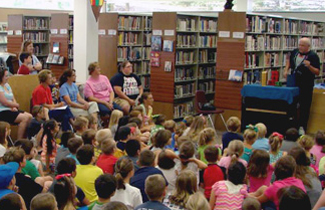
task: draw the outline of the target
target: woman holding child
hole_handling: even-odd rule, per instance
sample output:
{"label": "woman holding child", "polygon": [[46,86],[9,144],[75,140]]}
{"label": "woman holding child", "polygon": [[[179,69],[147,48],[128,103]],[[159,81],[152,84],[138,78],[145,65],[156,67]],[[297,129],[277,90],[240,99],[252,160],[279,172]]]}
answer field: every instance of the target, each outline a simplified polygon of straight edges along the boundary
{"label": "woman holding child", "polygon": [[[21,50],[20,54],[24,52],[31,54],[32,58],[32,60],[30,64],[29,63],[28,67],[31,75],[32,74],[36,74],[42,69],[42,65],[38,59],[34,54],[34,49],[33,42],[30,40],[26,40],[22,43]],[[19,66],[23,65],[22,64],[22,61],[19,60]]]}

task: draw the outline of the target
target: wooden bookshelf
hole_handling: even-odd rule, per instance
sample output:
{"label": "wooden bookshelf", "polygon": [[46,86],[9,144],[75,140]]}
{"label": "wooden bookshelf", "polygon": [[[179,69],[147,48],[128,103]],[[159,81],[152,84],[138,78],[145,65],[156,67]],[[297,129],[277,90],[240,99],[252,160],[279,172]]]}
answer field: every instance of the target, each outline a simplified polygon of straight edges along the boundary
{"label": "wooden bookshelf", "polygon": [[21,14],[19,15],[8,15],[8,42],[7,46],[8,52],[14,53],[18,56],[20,52],[23,40],[32,40],[34,44],[34,53],[38,58],[43,65],[43,68],[47,68],[46,62],[46,58],[49,52],[49,24],[50,16],[26,16]]}
{"label": "wooden bookshelf", "polygon": [[101,14],[98,22],[99,28],[99,61],[103,74],[110,78],[118,72],[118,65],[128,59],[133,65],[133,72],[139,76],[143,85],[145,91],[149,91],[150,85],[150,68],[149,61],[150,63],[151,30],[152,17],[147,15],[137,14],[102,13]]}
{"label": "wooden bookshelf", "polygon": [[6,22],[0,22],[0,52],[6,52],[7,50],[7,35],[8,23]]}
{"label": "wooden bookshelf", "polygon": [[[59,78],[65,69],[66,70],[69,66],[69,60],[70,38],[70,15],[67,13],[61,13],[57,14],[52,14],[51,16],[50,27],[50,53],[54,55],[64,56],[64,61],[62,65],[56,64],[50,64],[50,68],[51,70],[57,78]],[[54,42],[59,44],[59,53],[53,53],[53,46]]]}
{"label": "wooden bookshelf", "polygon": [[[213,99],[214,95],[214,86],[215,74],[217,41],[217,17],[198,16],[183,14],[179,14],[175,12],[153,12],[153,34],[161,34],[162,44],[162,49],[165,41],[173,41],[173,52],[167,52],[163,50],[155,53],[159,54],[160,63],[159,67],[151,66],[151,84],[150,88],[155,98],[154,110],[158,110],[169,118],[180,120],[185,116],[191,114],[195,114],[194,103],[195,91],[199,89],[205,90],[209,99]],[[171,72],[164,71],[166,61],[172,62],[172,68]]]}

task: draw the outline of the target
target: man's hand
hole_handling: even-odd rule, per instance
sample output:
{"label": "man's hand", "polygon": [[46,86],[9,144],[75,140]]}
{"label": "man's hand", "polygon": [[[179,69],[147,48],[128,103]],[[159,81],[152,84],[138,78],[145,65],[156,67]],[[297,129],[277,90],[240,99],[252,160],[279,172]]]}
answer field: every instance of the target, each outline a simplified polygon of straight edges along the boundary
{"label": "man's hand", "polygon": [[303,62],[306,67],[309,68],[310,66],[310,61],[306,60],[303,61]]}
{"label": "man's hand", "polygon": [[283,75],[283,76],[286,80],[288,73],[288,71],[286,70],[284,70]]}
{"label": "man's hand", "polygon": [[105,105],[111,110],[115,109],[113,108],[113,104],[110,102],[106,102]]}

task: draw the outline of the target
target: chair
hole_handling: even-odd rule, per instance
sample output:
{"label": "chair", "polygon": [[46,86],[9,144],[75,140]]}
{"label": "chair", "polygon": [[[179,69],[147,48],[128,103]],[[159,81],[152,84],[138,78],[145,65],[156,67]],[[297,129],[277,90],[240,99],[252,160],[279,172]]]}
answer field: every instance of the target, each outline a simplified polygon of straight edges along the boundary
{"label": "chair", "polygon": [[205,92],[201,90],[197,90],[195,96],[195,107],[196,111],[198,114],[207,115],[208,117],[208,119],[212,127],[215,129],[215,126],[211,117],[211,115],[215,114],[219,114],[226,128],[228,132],[228,129],[225,120],[222,113],[224,113],[224,110],[220,109],[210,110],[203,110],[201,109],[205,103],[207,103],[206,97],[205,96]]}

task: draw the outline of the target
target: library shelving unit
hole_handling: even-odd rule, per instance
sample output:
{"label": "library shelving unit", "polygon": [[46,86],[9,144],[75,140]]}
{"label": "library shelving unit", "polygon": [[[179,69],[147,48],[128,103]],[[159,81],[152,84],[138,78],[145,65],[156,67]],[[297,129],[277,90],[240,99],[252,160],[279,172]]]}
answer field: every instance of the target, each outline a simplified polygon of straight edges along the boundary
{"label": "library shelving unit", "polygon": [[[244,84],[251,83],[258,83],[273,84],[278,81],[286,81],[283,77],[283,71],[285,67],[291,51],[296,48],[298,48],[298,40],[303,37],[311,38],[311,50],[314,50],[318,55],[322,64],[321,67],[321,76],[324,70],[323,66],[325,45],[324,46],[325,36],[325,24],[321,22],[292,18],[287,18],[276,16],[269,16],[257,14],[247,14],[246,19],[246,38],[245,61],[245,65]],[[261,71],[266,75],[263,77]]]}
{"label": "library shelving unit", "polygon": [[8,26],[7,22],[0,22],[0,52],[6,52],[7,50],[7,29],[8,28],[7,24]]}
{"label": "library shelving unit", "polygon": [[[174,12],[153,12],[153,35],[160,34],[162,41],[162,46],[164,46],[164,42],[172,41],[173,45],[171,53],[163,50],[154,53],[159,55],[159,66],[151,66],[151,84],[150,89],[154,96],[155,100],[154,110],[158,110],[169,118],[180,120],[185,116],[191,114],[195,114],[194,103],[195,91],[199,89],[205,91],[209,100],[213,99],[214,95],[214,91],[217,43],[217,17],[201,16],[197,16],[185,14],[181,14]],[[171,72],[165,71],[166,62],[171,62]]]}
{"label": "library shelving unit", "polygon": [[19,14],[21,15],[8,15],[8,41],[7,46],[8,52],[14,53],[18,55],[20,53],[21,47],[23,40],[32,40],[34,44],[34,53],[38,58],[42,64],[43,68],[47,68],[46,61],[49,51],[49,26],[50,16],[28,16]]}
{"label": "library shelving unit", "polygon": [[[65,69],[69,68],[70,56],[70,50],[71,44],[70,46],[71,22],[71,16],[67,13],[57,13],[51,15],[50,28],[50,51],[49,53],[55,56],[61,56],[64,58],[62,64],[54,64],[49,61],[51,70],[57,78],[59,78]],[[54,52],[53,49],[54,45],[56,47],[55,51],[58,50],[58,52]]]}
{"label": "library shelving unit", "polygon": [[74,25],[74,20],[73,15],[69,15],[69,40],[68,57],[68,68],[74,69],[72,68],[74,67],[73,62],[74,48],[72,47],[74,47],[73,43],[74,37],[73,33]]}
{"label": "library shelving unit", "polygon": [[139,76],[145,91],[149,91],[150,85],[150,59],[151,39],[152,17],[145,14],[131,14],[109,13],[101,13],[98,23],[99,27],[99,61],[102,71],[109,79],[118,72],[118,65],[124,61],[127,60],[131,62],[133,66],[133,72]]}

